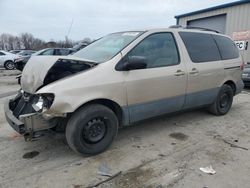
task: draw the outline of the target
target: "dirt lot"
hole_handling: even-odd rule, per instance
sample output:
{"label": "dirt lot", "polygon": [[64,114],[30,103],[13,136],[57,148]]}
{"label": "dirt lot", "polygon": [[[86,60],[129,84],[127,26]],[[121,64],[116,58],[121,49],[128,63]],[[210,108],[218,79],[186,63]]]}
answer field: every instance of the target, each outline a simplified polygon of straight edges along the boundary
{"label": "dirt lot", "polygon": [[[19,88],[14,77],[20,72],[0,70],[0,184],[0,188],[17,187],[31,187],[76,188],[92,186],[110,177],[100,175],[100,171],[112,175],[118,175],[109,181],[100,185],[99,187],[132,187],[152,187],[215,188],[238,188],[249,187],[250,179],[250,90],[245,90],[234,99],[233,107],[228,115],[221,117],[213,116],[202,110],[187,112],[169,117],[163,117],[153,120],[146,121],[137,125],[120,130],[114,144],[105,152],[99,155],[91,157],[82,157],[75,154],[67,145],[64,136],[47,136],[38,141],[32,142],[25,142],[23,138],[14,132],[5,121],[3,110],[3,103]],[[216,170],[216,174],[211,175],[201,172],[198,168],[210,165]]]}

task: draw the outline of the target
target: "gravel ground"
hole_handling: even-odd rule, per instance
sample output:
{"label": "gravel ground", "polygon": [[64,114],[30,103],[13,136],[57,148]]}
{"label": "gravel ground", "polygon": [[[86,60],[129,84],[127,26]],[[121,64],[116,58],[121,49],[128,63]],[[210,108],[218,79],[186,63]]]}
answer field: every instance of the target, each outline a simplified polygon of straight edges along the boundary
{"label": "gravel ground", "polygon": [[[67,145],[64,136],[54,135],[46,136],[35,142],[25,142],[23,138],[11,129],[4,118],[3,103],[15,93],[19,88],[14,77],[20,72],[0,70],[0,167],[0,188],[17,187],[31,187],[76,188],[92,186],[110,178],[99,174],[102,169],[111,176],[116,175],[113,179],[99,185],[100,188],[113,187],[131,188],[138,187],[145,187],[206,188],[238,188],[249,187],[250,181],[250,103],[250,90],[247,89],[235,97],[233,107],[227,115],[218,118],[202,110],[191,111],[170,116],[165,116],[152,120],[145,121],[137,125],[121,129],[114,143],[106,152],[92,157],[84,157],[76,155]],[[213,175],[205,174],[198,169],[202,167],[206,167],[211,165],[217,173]]]}

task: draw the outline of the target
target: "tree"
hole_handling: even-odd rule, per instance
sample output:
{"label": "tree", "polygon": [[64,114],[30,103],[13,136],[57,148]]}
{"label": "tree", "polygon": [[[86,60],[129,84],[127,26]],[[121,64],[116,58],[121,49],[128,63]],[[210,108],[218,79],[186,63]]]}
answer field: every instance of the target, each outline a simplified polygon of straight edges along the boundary
{"label": "tree", "polygon": [[[50,42],[45,42],[45,41],[38,38],[35,38],[32,34],[28,33],[22,33],[18,36],[11,35],[11,34],[4,33],[0,35],[0,50],[6,50],[6,51],[18,49],[37,50],[43,49],[49,47],[51,47],[50,44],[53,43],[53,47],[68,48],[69,48],[73,47],[76,43],[76,42],[71,40],[66,37],[65,40],[59,41],[55,41],[55,43],[52,39]],[[91,41],[91,39],[89,38],[85,38],[84,41]]]}

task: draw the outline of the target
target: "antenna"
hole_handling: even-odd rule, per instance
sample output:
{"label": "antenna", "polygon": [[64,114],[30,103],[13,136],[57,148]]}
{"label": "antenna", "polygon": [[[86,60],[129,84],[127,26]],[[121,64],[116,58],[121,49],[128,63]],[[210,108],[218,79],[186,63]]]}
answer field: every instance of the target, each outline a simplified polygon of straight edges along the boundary
{"label": "antenna", "polygon": [[74,19],[72,17],[72,20],[70,24],[70,26],[68,32],[66,36],[67,39],[69,35],[70,34],[73,23]]}

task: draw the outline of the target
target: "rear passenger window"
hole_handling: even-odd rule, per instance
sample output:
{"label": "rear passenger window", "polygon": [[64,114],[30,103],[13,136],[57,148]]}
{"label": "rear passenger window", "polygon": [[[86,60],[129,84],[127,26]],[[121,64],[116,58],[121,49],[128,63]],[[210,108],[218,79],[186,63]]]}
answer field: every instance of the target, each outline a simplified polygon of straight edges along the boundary
{"label": "rear passenger window", "polygon": [[157,33],[149,36],[142,41],[127,54],[127,57],[134,56],[142,56],[146,58],[147,64],[147,68],[153,68],[157,67],[170,66],[179,64],[179,56],[177,48],[174,37],[171,33]]}
{"label": "rear passenger window", "polygon": [[191,59],[194,63],[200,63],[205,62],[216,61],[221,60],[220,54],[217,46],[213,38],[210,34],[203,33],[185,32],[179,32],[180,35],[185,45],[189,55]]}
{"label": "rear passenger window", "polygon": [[217,35],[213,35],[214,38],[216,42],[218,47],[221,54],[222,59],[224,60],[238,58],[239,56],[239,51],[236,46],[234,42],[230,39],[226,37]]}

